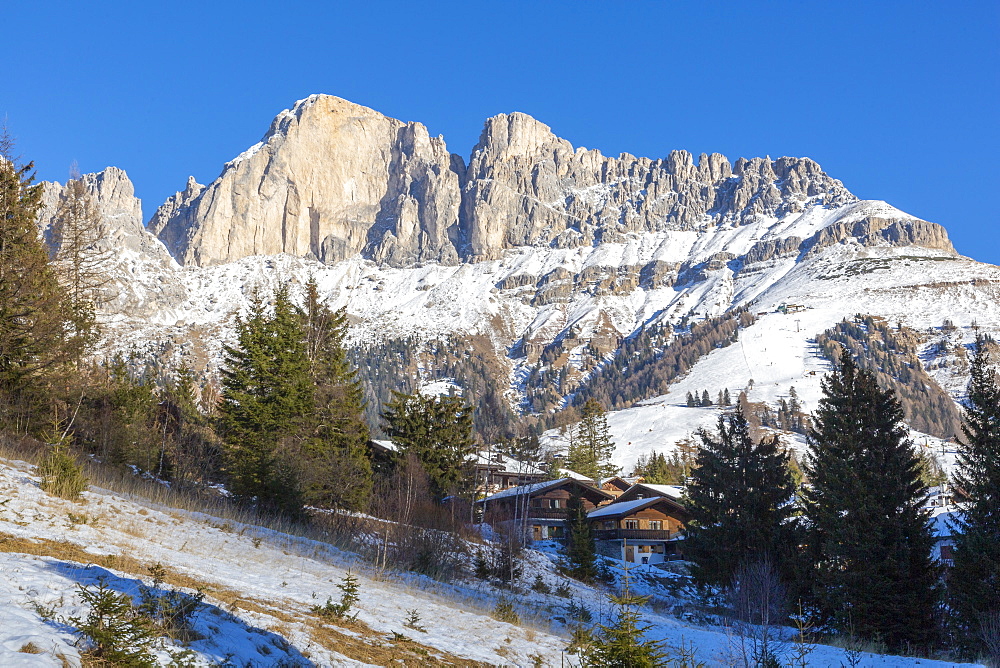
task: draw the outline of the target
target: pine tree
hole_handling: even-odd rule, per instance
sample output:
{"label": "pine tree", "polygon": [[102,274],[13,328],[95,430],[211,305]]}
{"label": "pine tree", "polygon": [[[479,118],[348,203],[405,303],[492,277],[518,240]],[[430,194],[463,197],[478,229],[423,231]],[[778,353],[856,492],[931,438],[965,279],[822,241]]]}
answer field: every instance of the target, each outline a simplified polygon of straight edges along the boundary
{"label": "pine tree", "polygon": [[311,279],[306,284],[304,323],[306,348],[313,385],[313,408],[311,412],[311,435],[305,442],[300,463],[300,472],[306,504],[323,507],[342,507],[354,510],[365,510],[373,486],[372,467],[367,451],[368,427],[364,420],[364,406],[363,391],[348,360],[343,344],[347,326],[346,314],[343,310],[333,311],[321,302],[315,280]]}
{"label": "pine tree", "polygon": [[810,434],[811,452],[806,471],[812,485],[806,489],[806,513],[810,523],[809,545],[811,557],[815,603],[831,628],[886,642],[891,649],[899,649],[908,643],[925,644],[933,639],[938,574],[931,557],[932,540],[927,511],[921,508],[927,492],[919,477],[919,460],[902,424],[902,409],[892,390],[881,390],[871,374],[858,368],[846,349],[840,357],[839,368],[822,380],[823,397],[814,416]]}
{"label": "pine tree", "polygon": [[0,134],[0,424],[23,433],[41,427],[35,420],[46,414],[39,402],[43,401],[44,378],[52,378],[69,362],[79,358],[87,341],[74,327],[68,315],[71,311],[66,297],[48,260],[48,253],[39,236],[36,222],[42,194],[41,186],[34,184],[33,163],[20,164],[13,154],[13,141],[4,129]]}
{"label": "pine tree", "polygon": [[967,497],[959,503],[961,513],[955,514],[954,563],[948,578],[949,601],[955,613],[956,627],[963,645],[974,651],[984,651],[979,636],[982,628],[990,619],[1000,617],[1000,386],[989,355],[988,340],[978,335],[971,364],[971,375],[962,428],[964,436],[958,444],[958,466],[954,476],[954,485]]}
{"label": "pine tree", "polygon": [[789,556],[794,548],[793,528],[790,519],[794,511],[790,502],[795,492],[788,465],[788,455],[780,451],[778,438],[768,435],[755,444],[750,436],[749,426],[741,408],[737,407],[733,413],[718,417],[718,435],[702,430],[697,434],[702,443],[688,489],[688,507],[692,517],[686,528],[685,552],[695,564],[694,576],[702,585],[727,586],[741,565],[768,560],[787,572]]}
{"label": "pine tree", "polygon": [[686,402],[687,407],[694,407],[698,405],[694,397],[690,391],[687,391]]}
{"label": "pine tree", "polygon": [[472,432],[472,409],[464,404],[460,397],[449,396],[429,397],[417,394],[413,395],[394,392],[392,401],[388,402],[382,415],[385,425],[385,431],[400,449],[401,454],[414,453],[430,478],[432,494],[439,499],[457,491],[466,477],[468,457],[474,452],[475,442]]}
{"label": "pine tree", "polygon": [[585,582],[593,582],[597,577],[596,554],[596,547],[593,533],[582,498],[578,493],[574,493],[571,497],[568,504],[569,518],[567,525],[566,547],[567,571],[572,577]]}
{"label": "pine tree", "polygon": [[707,389],[705,389],[702,394],[701,401],[701,406],[704,407],[712,406],[713,405],[708,393]]}
{"label": "pine tree", "polygon": [[725,388],[723,392],[722,405],[727,407],[732,405],[731,397],[728,388]]}
{"label": "pine tree", "polygon": [[314,391],[302,322],[302,314],[292,303],[285,287],[275,293],[273,311],[269,313],[259,296],[252,301],[248,317],[237,322],[237,346],[224,345],[223,391],[220,409],[220,429],[229,454],[231,490],[237,497],[249,500],[254,499],[265,509],[296,514],[302,510],[301,489],[292,459],[300,447],[314,404]]}
{"label": "pine tree", "polygon": [[619,469],[610,463],[615,447],[611,437],[604,409],[595,399],[589,399],[582,408],[580,422],[573,428],[571,441],[565,463],[567,468],[595,480],[617,474]]}

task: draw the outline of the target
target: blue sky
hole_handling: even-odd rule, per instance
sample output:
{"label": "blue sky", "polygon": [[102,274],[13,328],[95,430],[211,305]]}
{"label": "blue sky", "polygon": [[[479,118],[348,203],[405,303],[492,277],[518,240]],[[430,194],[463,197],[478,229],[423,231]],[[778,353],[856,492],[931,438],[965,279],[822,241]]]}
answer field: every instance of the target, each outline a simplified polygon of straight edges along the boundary
{"label": "blue sky", "polygon": [[605,152],[661,157],[674,149],[739,156],[810,156],[861,198],[883,199],[910,213],[946,225],[959,252],[1000,265],[997,153],[1000,146],[1000,2],[612,2],[595,0],[476,2],[154,2],[150,2],[18,3],[4,9],[5,66],[0,73],[0,109],[25,158],[35,160],[40,178],[64,181],[73,160],[84,173],[115,164],[130,173],[147,216],[193,174],[202,184],[216,177],[224,163],[261,138],[274,114],[313,92],[335,94],[401,119],[420,121],[445,138],[451,151],[468,156],[488,115],[518,110],[531,114],[573,143]]}

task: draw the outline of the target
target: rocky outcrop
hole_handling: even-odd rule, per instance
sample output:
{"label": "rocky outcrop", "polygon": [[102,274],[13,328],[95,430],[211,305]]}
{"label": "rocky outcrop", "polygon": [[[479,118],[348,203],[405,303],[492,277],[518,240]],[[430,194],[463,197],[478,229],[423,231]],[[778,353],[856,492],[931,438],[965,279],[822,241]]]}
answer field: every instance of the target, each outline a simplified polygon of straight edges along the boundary
{"label": "rocky outcrop", "polygon": [[840,182],[827,176],[815,162],[806,158],[740,159],[733,166],[721,154],[701,155],[696,164],[688,151],[673,151],[664,159],[639,158],[626,154],[612,159],[595,150],[577,149],[553,134],[549,127],[524,114],[516,113],[489,118],[471,158],[463,191],[463,226],[468,238],[467,254],[472,261],[497,257],[503,249],[524,245],[564,247],[613,241],[630,232],[698,229],[711,223],[746,223],[760,216],[779,217],[802,210],[809,204],[835,206],[857,201]]}
{"label": "rocky outcrop", "polygon": [[838,222],[821,229],[806,242],[810,254],[814,254],[827,247],[848,241],[864,246],[917,246],[956,253],[943,226],[916,218],[898,219],[883,218],[876,216],[868,216],[861,220]]}
{"label": "rocky outcrop", "polygon": [[[98,214],[103,247],[118,252],[124,249],[134,251],[156,262],[170,263],[170,257],[163,245],[149,233],[143,223],[141,201],[134,195],[134,186],[125,172],[117,167],[108,167],[99,172],[86,174],[79,177]],[[40,209],[38,223],[46,239],[57,216],[60,204],[66,196],[66,186],[56,182],[43,182],[42,205]]]}
{"label": "rocky outcrop", "polygon": [[226,263],[249,255],[286,253],[314,257],[328,264],[361,253],[375,260],[396,266],[429,261],[453,264],[458,262],[460,179],[465,163],[449,153],[442,138],[431,138],[423,124],[401,122],[337,97],[318,95],[301,101],[276,117],[262,141],[226,165],[220,177],[204,188],[190,180],[187,188],[159,208],[149,225],[181,263],[203,265]]}

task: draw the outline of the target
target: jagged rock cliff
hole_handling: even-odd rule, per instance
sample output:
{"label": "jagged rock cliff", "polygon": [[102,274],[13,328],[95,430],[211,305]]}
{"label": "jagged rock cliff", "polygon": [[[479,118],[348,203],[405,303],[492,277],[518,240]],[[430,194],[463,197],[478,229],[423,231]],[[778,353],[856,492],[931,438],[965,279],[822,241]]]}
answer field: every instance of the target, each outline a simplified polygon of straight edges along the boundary
{"label": "jagged rock cliff", "polygon": [[[221,175],[206,187],[192,180],[158,209],[148,225],[181,263],[203,266],[229,262],[250,255],[284,253],[333,263],[359,254],[380,264],[399,267],[425,262],[451,263],[497,259],[505,250],[524,246],[568,248],[618,241],[633,233],[707,229],[713,225],[743,225],[763,218],[780,219],[815,206],[838,208],[859,200],[809,158],[739,159],[732,165],[722,154],[701,155],[696,163],[690,152],[673,150],[665,159],[603,156],[599,151],[576,148],[553,134],[549,127],[522,113],[502,114],[488,119],[468,165],[418,123],[405,123],[336,97],[315,94],[278,115],[262,141],[226,165]],[[881,243],[893,235],[881,234],[871,241]]]}
{"label": "jagged rock cliff", "polygon": [[[359,254],[380,264],[399,267],[425,262],[452,263],[496,259],[507,249],[526,246],[568,248],[620,241],[628,234],[674,230],[704,230],[713,225],[742,225],[765,218],[780,219],[815,206],[838,208],[859,200],[809,158],[741,158],[732,164],[718,152],[695,159],[686,151],[672,151],[666,158],[606,157],[596,150],[576,149],[541,123],[522,113],[501,114],[488,120],[468,166],[420,123],[405,123],[336,97],[315,94],[278,115],[263,140],[226,165],[221,175],[206,187],[189,178],[188,185],[161,206],[148,225],[181,264],[214,265],[253,255],[284,253],[333,263]],[[869,235],[872,244],[890,240],[893,234]],[[911,243],[912,234],[900,233],[898,243]],[[647,273],[675,272],[653,267]]]}
{"label": "jagged rock cliff", "polygon": [[722,154],[701,155],[696,165],[687,151],[672,151],[666,159],[654,160],[623,154],[617,158],[604,157],[598,150],[574,149],[568,142],[555,136],[549,127],[522,113],[489,118],[470,162],[463,194],[464,223],[469,232],[469,253],[473,259],[495,258],[505,248],[526,245],[568,247],[614,240],[629,232],[698,229],[713,223],[745,223],[760,215],[778,217],[803,210],[808,203],[835,206],[857,201],[839,182],[827,176],[815,162],[806,158],[740,159],[732,166]]}
{"label": "jagged rock cliff", "polygon": [[[85,174],[79,177],[95,206],[104,246],[117,252],[123,249],[133,251],[157,262],[170,263],[171,259],[163,244],[148,232],[143,222],[141,202],[135,195],[134,186],[125,172],[119,168],[111,166],[99,172]],[[61,202],[66,198],[66,186],[56,182],[44,182],[42,202],[38,224],[43,234],[47,239]]]}
{"label": "jagged rock cliff", "polygon": [[229,262],[249,255],[286,253],[313,257],[329,264],[361,252],[374,260],[396,266],[429,261],[451,264],[459,262],[457,250],[462,160],[448,153],[443,139],[430,137],[424,125],[399,121],[333,96],[317,95],[298,102],[292,109],[278,114],[262,141],[227,164],[219,177],[205,188],[190,180],[186,189],[161,206],[150,222],[150,230],[163,240],[180,263],[204,266]]}
{"label": "jagged rock cliff", "polygon": [[[174,306],[186,296],[186,290],[173,278],[174,270],[178,268],[163,243],[150,233],[143,223],[141,202],[134,194],[134,186],[124,171],[116,167],[108,167],[100,172],[85,174],[79,177],[94,207],[101,240],[91,250],[105,267],[105,281],[99,289],[98,305],[104,314],[150,317]],[[57,182],[43,182],[42,206],[39,213],[38,224],[43,236],[51,244],[50,230],[59,213],[60,205],[67,196],[67,187]]]}

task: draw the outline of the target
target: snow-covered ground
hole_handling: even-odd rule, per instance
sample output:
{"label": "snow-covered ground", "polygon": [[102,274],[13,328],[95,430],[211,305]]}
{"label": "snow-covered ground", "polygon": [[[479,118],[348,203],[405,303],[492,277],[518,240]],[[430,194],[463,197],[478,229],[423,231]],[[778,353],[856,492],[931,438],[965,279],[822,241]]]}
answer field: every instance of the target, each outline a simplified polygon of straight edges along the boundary
{"label": "snow-covered ground", "polygon": [[[189,644],[194,664],[339,666],[384,664],[399,655],[407,665],[425,665],[434,659],[505,666],[572,665],[574,656],[565,654],[569,602],[588,608],[597,623],[611,610],[604,591],[567,580],[555,573],[556,545],[546,542],[528,552],[521,593],[512,597],[524,620],[523,626],[499,622],[487,614],[500,593],[472,579],[446,585],[408,574],[375,571],[354,556],[323,543],[197,513],[175,510],[93,488],[77,503],[51,497],[40,490],[30,464],[3,459],[0,470],[0,666],[79,666],[81,650],[85,649],[68,620],[87,615],[77,589],[104,580],[111,589],[136,595],[140,583],[152,580],[143,567],[157,563],[190,586],[203,585],[207,597],[194,618],[194,630],[204,637]],[[677,577],[652,567],[641,567],[632,572],[633,588],[654,598],[644,612],[651,636],[674,646],[694,646],[699,658],[714,665],[726,662],[739,639],[732,629],[695,623],[698,608],[677,595]],[[350,569],[360,580],[359,623],[320,623],[308,609],[339,593],[336,586]],[[887,656],[865,656],[864,666],[942,666],[954,664]],[[810,665],[839,665],[846,661],[843,650],[817,645],[810,656]],[[565,584],[571,598],[533,592],[528,587],[538,574],[552,589]],[[183,647],[173,642],[157,650],[164,665]],[[410,610],[416,610],[426,634],[404,626]],[[40,653],[26,653],[29,644]],[[372,648],[366,661],[363,647]]]}

